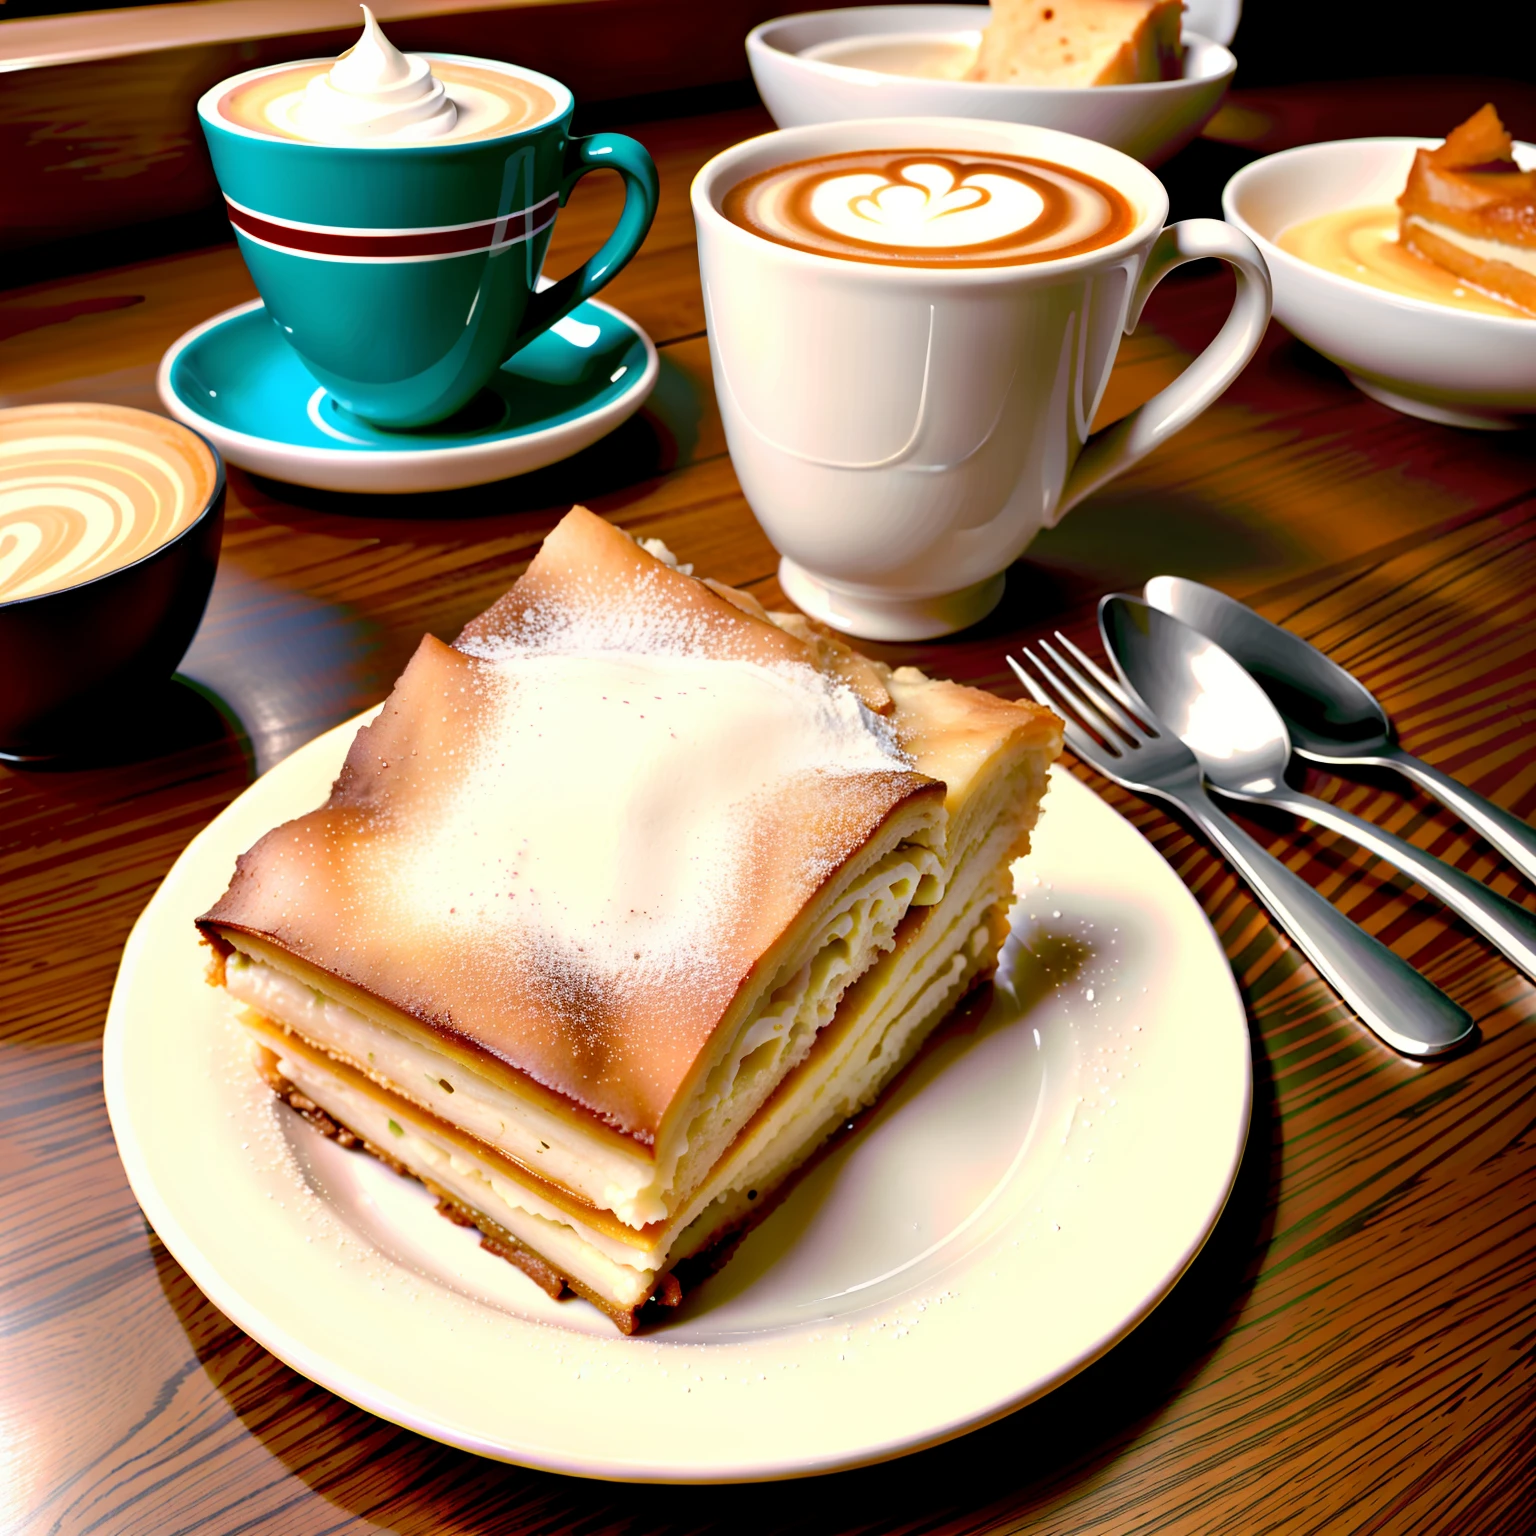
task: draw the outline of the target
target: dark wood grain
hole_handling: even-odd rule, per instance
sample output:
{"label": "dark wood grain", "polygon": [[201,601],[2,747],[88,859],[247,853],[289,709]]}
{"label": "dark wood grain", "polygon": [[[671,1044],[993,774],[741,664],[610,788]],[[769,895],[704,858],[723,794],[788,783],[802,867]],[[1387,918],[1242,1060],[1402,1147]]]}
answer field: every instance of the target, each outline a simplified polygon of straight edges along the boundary
{"label": "dark wood grain", "polygon": [[[288,1371],[209,1306],[144,1224],[118,1166],[101,1098],[99,1035],[119,952],[132,921],[190,836],[270,763],[381,695],[424,629],[446,637],[505,587],[573,499],[668,543],[702,569],[776,600],[773,554],[740,498],[713,403],[685,190],[705,155],[763,124],[743,114],[636,126],[663,168],[663,209],[651,241],[611,293],[661,344],[663,382],[643,415],[578,458],[522,480],[445,497],[385,501],[303,492],[232,472],[228,534],[212,607],[182,670],[133,738],[106,744],[107,762],[0,774],[0,1530],[33,1533],[566,1533],[737,1532],[1354,1532],[1516,1536],[1536,1528],[1536,1004],[1532,987],[1421,893],[1335,838],[1280,819],[1243,818],[1272,849],[1474,1012],[1481,1039],[1454,1059],[1415,1066],[1375,1044],[1197,837],[1156,808],[1083,774],[1155,842],[1207,910],[1241,982],[1253,1026],[1257,1111],[1236,1191],[1211,1241],[1169,1299],[1122,1346],[1046,1400],[961,1441],[894,1464],[799,1485],[693,1490],[601,1486],[482,1462],[371,1418]],[[1166,569],[1211,579],[1324,647],[1380,694],[1410,747],[1528,819],[1536,813],[1536,446],[1529,437],[1464,434],[1399,417],[1356,394],[1335,371],[1277,328],[1229,395],[1172,443],[1043,537],[1011,575],[1006,603],[978,632],[884,653],[1011,693],[1004,650],[1058,626],[1089,644],[1094,597]],[[179,331],[250,293],[237,257],[223,247],[25,290],[0,303],[0,375],[8,400],[84,397],[151,405],[154,362]],[[1229,298],[1228,279],[1200,276],[1166,284],[1123,353],[1104,414],[1117,414],[1155,390],[1212,333]],[[1309,787],[1429,848],[1532,907],[1532,893],[1437,805],[1383,777],[1314,773]],[[555,262],[575,263],[613,215],[612,193],[584,184],[558,228]],[[1021,1299],[1019,1327],[1049,1326]]]}

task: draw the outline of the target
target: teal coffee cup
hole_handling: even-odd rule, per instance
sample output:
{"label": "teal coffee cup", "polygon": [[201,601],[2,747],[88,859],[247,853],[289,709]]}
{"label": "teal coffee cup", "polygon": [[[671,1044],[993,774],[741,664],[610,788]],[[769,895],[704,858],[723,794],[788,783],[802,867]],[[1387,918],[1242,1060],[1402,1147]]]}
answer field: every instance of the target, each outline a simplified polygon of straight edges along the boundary
{"label": "teal coffee cup", "polygon": [[[465,407],[505,361],[611,280],[637,251],[651,225],[657,202],[656,168],[642,144],[619,133],[574,137],[568,132],[574,103],[568,89],[545,75],[494,61],[433,54],[430,63],[496,72],[543,89],[554,105],[537,120],[505,133],[459,140],[335,144],[288,136],[236,120],[241,103],[264,78],[310,66],[286,65],[229,78],[202,96],[197,109],[241,253],[274,324],[319,383],[346,409],[383,428],[411,428],[442,421]],[[625,200],[617,225],[603,246],[574,272],[541,292],[537,284],[557,212],[580,177],[595,169],[615,169],[625,181]]]}

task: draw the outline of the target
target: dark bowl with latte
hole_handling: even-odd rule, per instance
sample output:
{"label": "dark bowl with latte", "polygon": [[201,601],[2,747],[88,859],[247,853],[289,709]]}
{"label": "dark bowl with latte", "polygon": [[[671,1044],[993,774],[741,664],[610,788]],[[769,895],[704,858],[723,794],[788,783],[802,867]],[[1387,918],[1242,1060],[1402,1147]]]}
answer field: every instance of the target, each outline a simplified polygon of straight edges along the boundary
{"label": "dark bowl with latte", "polygon": [[66,403],[0,410],[0,759],[26,762],[87,753],[106,733],[115,732],[169,678],[186,652],[205,610],[219,555],[225,497],[225,470],[217,452],[196,433],[164,418],[131,408]]}

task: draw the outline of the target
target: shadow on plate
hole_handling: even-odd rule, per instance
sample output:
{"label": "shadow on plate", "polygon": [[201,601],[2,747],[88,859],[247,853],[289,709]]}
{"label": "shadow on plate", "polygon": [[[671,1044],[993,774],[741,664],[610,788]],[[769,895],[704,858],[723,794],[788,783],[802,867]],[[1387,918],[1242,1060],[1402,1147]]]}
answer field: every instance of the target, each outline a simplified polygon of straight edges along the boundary
{"label": "shadow on plate", "polygon": [[[862,1211],[846,1186],[859,1187],[846,1164],[861,1143],[909,1109],[937,1105],[945,1096],[935,1083],[965,1073],[966,1058],[996,1032],[1014,1027],[1049,995],[1067,988],[1095,955],[1075,934],[1035,930],[1029,947],[1012,944],[1007,982],[985,984],[972,993],[885,1088],[877,1102],[833,1134],[775,1199],[737,1248],[721,1256],[722,1269],[689,1293],[675,1315],[659,1321],[657,1336],[707,1342],[712,1328],[727,1324],[722,1337],[739,1337],[757,1327],[772,1327],[774,1311],[753,1311],[749,1292],[761,1282],[792,1319],[795,1305],[825,1309],[851,1305],[855,1312],[880,1298],[879,1283],[892,1282],[903,1290],[921,1284],[926,1260],[942,1273],[985,1229],[965,1235],[974,1215],[944,1236],[942,1227],[927,1228],[915,1242],[907,1236],[907,1220],[876,1225],[877,1232],[859,1232],[855,1221],[880,1203],[870,1198]],[[919,1180],[908,1191],[916,1215],[936,1191]],[[924,1122],[924,1132],[907,1131],[919,1141],[944,1134],[941,1122]],[[797,1261],[808,1249],[819,1254],[808,1275]],[[977,1166],[987,1165],[987,1152],[975,1145],[971,1154]],[[1003,1062],[989,1057],[990,1071],[1007,1073]],[[846,1291],[836,1289],[838,1272],[854,1286]]]}

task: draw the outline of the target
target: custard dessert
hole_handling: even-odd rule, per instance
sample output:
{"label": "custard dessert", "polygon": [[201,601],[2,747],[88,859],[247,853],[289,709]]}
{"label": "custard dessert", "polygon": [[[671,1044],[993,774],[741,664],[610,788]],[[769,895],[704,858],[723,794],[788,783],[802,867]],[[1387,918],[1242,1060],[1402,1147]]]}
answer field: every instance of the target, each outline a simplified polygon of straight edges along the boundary
{"label": "custard dessert", "polygon": [[983,32],[977,57],[968,77],[973,80],[1044,86],[1094,86],[1128,84],[1180,78],[1183,66],[1181,31],[1183,0],[992,0],[992,21]]}
{"label": "custard dessert", "polygon": [[1418,299],[1473,313],[1519,318],[1524,313],[1514,305],[1478,289],[1460,276],[1405,245],[1400,238],[1401,214],[1395,205],[1389,203],[1336,210],[1302,220],[1282,230],[1276,242],[1282,250],[1328,272],[1395,295]]}
{"label": "custard dessert", "polygon": [[1449,271],[1464,282],[1536,317],[1536,170],[1522,170],[1513,157],[1513,140],[1490,103],[1452,131],[1437,150],[1418,150],[1398,205],[1400,212],[1400,241],[1406,248]]}
{"label": "custard dessert", "polygon": [[874,1099],[937,1024],[995,969],[1012,898],[1011,864],[1026,852],[1062,727],[1049,711],[872,662],[799,615],[767,614],[750,596],[701,579],[579,507],[553,530],[521,579],[449,646],[426,637],[376,718],[358,732],[326,805],[270,832],[240,859],[227,893],[198,922],[268,1084],[315,1127],[424,1181],[442,1210],[553,1295],[584,1295],[630,1333],[712,1270],[831,1131]]}

